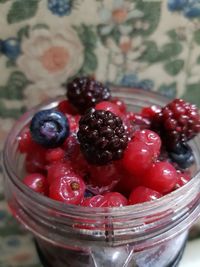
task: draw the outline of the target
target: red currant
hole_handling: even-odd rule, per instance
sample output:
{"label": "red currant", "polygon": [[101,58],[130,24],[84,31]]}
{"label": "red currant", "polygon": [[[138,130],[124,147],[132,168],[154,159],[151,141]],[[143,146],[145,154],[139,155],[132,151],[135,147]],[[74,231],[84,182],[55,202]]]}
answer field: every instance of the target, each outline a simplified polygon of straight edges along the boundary
{"label": "red currant", "polygon": [[118,207],[125,206],[128,204],[128,200],[121,194],[117,192],[109,192],[102,195],[98,195],[91,197],[87,198],[83,201],[81,205],[91,207]]}
{"label": "red currant", "polygon": [[47,167],[47,179],[49,184],[50,184],[55,180],[59,179],[64,176],[65,176],[70,172],[72,171],[72,167],[70,162],[68,161],[64,161],[66,162],[55,162]]}
{"label": "red currant", "polygon": [[179,188],[186,184],[187,183],[191,180],[191,174],[190,176],[189,172],[185,172],[177,171],[177,177],[178,175],[177,180],[177,182],[175,186],[175,189]]}
{"label": "red currant", "polygon": [[80,150],[80,146],[78,145],[76,157],[75,155],[71,156],[71,158],[70,158],[72,166],[75,172],[79,174],[80,176],[85,177],[87,176],[88,172],[88,168],[89,164],[88,163],[83,155]]}
{"label": "red currant", "polygon": [[124,168],[131,174],[136,177],[139,177],[143,175],[151,165],[154,159],[151,147],[147,145],[143,142],[137,140],[135,141],[131,141],[125,151],[124,154],[122,161]]}
{"label": "red currant", "polygon": [[173,166],[173,165],[168,162],[164,161],[166,162],[157,162],[151,166],[145,176],[143,181],[145,186],[146,186],[161,193],[162,194],[168,193],[168,192],[172,191],[175,186],[177,182],[177,174],[176,170]]}
{"label": "red currant", "polygon": [[109,111],[116,115],[117,116],[122,117],[122,113],[119,108],[118,105],[115,104],[111,102],[107,101],[103,101],[99,103],[95,106],[96,111],[97,110],[104,110]]}
{"label": "red currant", "polygon": [[61,177],[60,179],[56,179],[50,184],[49,189],[49,197],[52,199],[63,202],[67,204],[75,204],[77,205],[81,203],[84,197],[85,187],[84,181],[83,181],[81,177],[76,174],[72,172],[68,172],[66,176]]}
{"label": "red currant", "polygon": [[128,112],[126,113],[124,118],[132,122],[135,120],[135,113],[131,112]]}
{"label": "red currant", "polygon": [[42,173],[46,172],[46,159],[45,154],[46,156],[46,150],[38,147],[37,149],[32,150],[32,152],[27,154],[25,160],[25,168],[28,173],[33,173],[42,172]]}
{"label": "red currant", "polygon": [[63,113],[73,115],[77,115],[78,113],[76,109],[70,104],[68,100],[64,100],[59,103],[57,108],[58,110],[59,111]]}
{"label": "red currant", "polygon": [[64,148],[66,152],[66,156],[71,162],[72,167],[73,165],[73,169],[83,177],[88,173],[88,163],[84,157],[80,150],[80,144],[78,143],[76,135],[71,135],[66,141],[64,145]]}
{"label": "red currant", "polygon": [[132,138],[134,131],[133,120],[130,118],[135,115],[133,114],[135,113],[129,112],[128,114],[127,112],[123,118],[123,123],[125,128],[129,134],[130,137]]}
{"label": "red currant", "polygon": [[126,105],[124,101],[119,99],[118,97],[114,97],[116,98],[112,98],[111,101],[113,104],[117,105],[119,109],[121,112],[121,113],[125,114],[127,110],[127,109]]}
{"label": "red currant", "polygon": [[91,207],[100,207],[104,200],[104,196],[102,195],[94,195],[96,196],[89,197],[84,199],[82,203],[81,204],[82,206]]}
{"label": "red currant", "polygon": [[102,195],[104,196],[104,200],[102,204],[101,203],[101,207],[119,207],[128,205],[128,201],[125,196],[124,196],[118,192],[109,192]]}
{"label": "red currant", "polygon": [[146,118],[140,114],[135,113],[134,116],[135,117],[131,119],[133,119],[134,130],[139,130],[146,129],[150,128],[151,124],[151,121],[147,118]]}
{"label": "red currant", "polygon": [[161,143],[161,140],[158,134],[150,130],[146,129],[142,130],[139,130],[134,133],[134,140],[140,141],[143,142],[151,148],[153,154],[156,158],[160,153]]}
{"label": "red currant", "polygon": [[153,106],[145,107],[143,108],[141,112],[141,115],[146,118],[152,119],[156,113],[160,113],[161,111],[161,107],[160,107],[156,105],[151,105]]}
{"label": "red currant", "polygon": [[63,150],[66,152],[66,156],[69,158],[73,157],[75,158],[79,152],[80,149],[79,148],[80,146],[78,142],[76,134],[73,134],[71,135],[67,138],[62,146]]}
{"label": "red currant", "polygon": [[132,189],[136,187],[141,184],[141,177],[137,177],[131,174],[124,168],[123,164],[123,160],[119,160],[118,162],[117,160],[115,165],[117,168],[117,170],[119,174],[120,178],[119,182],[118,182],[112,191],[115,191],[121,193],[126,196],[130,196],[129,195]]}
{"label": "red currant", "polygon": [[158,192],[149,188],[143,186],[139,186],[132,190],[132,191],[129,197],[129,204],[132,205],[145,202],[151,201],[159,198],[163,196]]}
{"label": "red currant", "polygon": [[121,175],[116,167],[114,163],[103,166],[98,166],[90,165],[89,168],[90,177],[90,181],[93,185],[100,186],[100,187],[103,186],[114,185],[120,180],[121,176]]}
{"label": "red currant", "polygon": [[40,193],[41,194],[47,195],[48,191],[48,185],[47,178],[41,174],[39,173],[28,174],[23,180],[23,183],[36,192]]}
{"label": "red currant", "polygon": [[79,124],[80,116],[78,115],[74,116],[67,114],[66,116],[69,122],[70,127],[70,131],[71,133],[75,133],[77,132],[79,128]]}
{"label": "red currant", "polygon": [[51,163],[57,161],[62,161],[64,159],[65,153],[63,149],[59,147],[58,148],[52,149],[48,149],[46,152],[46,158],[47,162]]}
{"label": "red currant", "polygon": [[37,150],[35,149],[40,148],[40,145],[36,144],[33,140],[31,136],[30,130],[28,129],[21,133],[21,134],[18,138],[18,148],[21,154],[22,153],[30,153],[34,150]]}

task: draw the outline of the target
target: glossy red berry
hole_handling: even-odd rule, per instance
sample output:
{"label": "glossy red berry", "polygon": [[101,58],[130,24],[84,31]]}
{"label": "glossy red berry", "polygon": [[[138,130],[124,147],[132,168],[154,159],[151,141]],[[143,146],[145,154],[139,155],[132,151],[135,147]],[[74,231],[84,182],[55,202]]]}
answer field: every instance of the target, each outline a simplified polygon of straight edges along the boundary
{"label": "glossy red berry", "polygon": [[66,161],[62,162],[54,162],[50,165],[47,168],[47,179],[49,184],[51,184],[54,180],[58,180],[62,177],[67,175],[70,171],[71,173],[73,169],[71,162],[69,161]]}
{"label": "glossy red berry", "polygon": [[90,165],[89,167],[90,181],[93,185],[100,186],[113,186],[120,180],[121,176],[121,175],[116,167],[114,163],[110,163],[110,164],[102,166],[98,166]]}
{"label": "glossy red berry", "polygon": [[152,148],[145,144],[144,142],[136,140],[135,142],[134,140],[130,142],[129,143],[124,153],[124,156],[122,160],[123,167],[131,174],[136,177],[139,177],[143,175],[151,165],[154,159],[154,156],[152,152]]}
{"label": "glossy red berry", "polygon": [[49,164],[50,163],[58,161],[62,161],[63,160],[65,155],[65,151],[62,148],[58,147],[59,148],[52,149],[48,149],[46,152],[46,160]]}
{"label": "glossy red berry", "polygon": [[79,128],[79,124],[80,116],[78,115],[74,116],[67,114],[66,116],[69,122],[69,126],[70,130],[71,133],[75,133],[77,132]]}
{"label": "glossy red berry", "polygon": [[119,109],[121,112],[121,113],[125,114],[127,112],[127,108],[125,103],[122,99],[121,101],[120,98],[116,97],[114,98],[112,98],[111,101],[113,104],[117,105]]}
{"label": "glossy red berry", "polygon": [[18,138],[18,148],[21,154],[22,153],[30,153],[34,150],[38,148],[36,147],[40,147],[39,145],[34,142],[31,136],[30,130],[28,129],[21,133],[21,134]]}
{"label": "glossy red berry", "polygon": [[42,173],[46,172],[46,163],[47,165],[46,158],[46,150],[43,148],[39,148],[39,145],[36,149],[36,146],[31,152],[26,155],[25,162],[25,168],[28,173]]}
{"label": "glossy red berry", "polygon": [[144,143],[149,146],[149,147],[152,151],[152,152],[155,157],[156,158],[160,153],[161,145],[161,141],[160,136],[156,133],[148,129],[143,129],[145,130],[139,130],[134,133],[134,140],[140,141]]}
{"label": "glossy red berry", "polygon": [[127,171],[124,170],[122,173],[123,175],[121,179],[116,185],[113,190],[114,191],[121,193],[127,197],[128,197],[133,189],[134,188],[141,185],[142,181],[142,177],[137,177],[131,174]]}
{"label": "glossy red berry", "polygon": [[102,204],[101,203],[101,207],[119,207],[128,205],[128,201],[126,197],[121,194],[117,192],[109,192],[102,195],[104,196],[104,200]]}
{"label": "glossy red berry", "polygon": [[42,194],[47,195],[48,191],[48,185],[47,178],[41,174],[39,173],[28,174],[23,180],[23,183],[36,192]]}
{"label": "glossy red berry", "polygon": [[79,174],[81,176],[85,178],[88,176],[88,167],[89,165],[82,153],[81,153],[79,149],[79,153],[77,155],[76,159],[73,160],[71,157],[71,163],[75,172]]}
{"label": "glossy red berry", "polygon": [[191,180],[191,176],[189,172],[185,172],[177,171],[177,182],[175,186],[175,189],[179,188],[183,186]]}
{"label": "glossy red berry", "polygon": [[87,198],[83,201],[81,205],[89,207],[118,207],[125,206],[128,204],[128,200],[121,194],[117,192],[108,192],[110,193],[106,193],[103,195],[98,195],[91,197]]}
{"label": "glossy red berry", "polygon": [[59,111],[65,114],[76,115],[78,114],[78,111],[70,104],[68,100],[64,100],[59,103],[57,108],[58,110]]}
{"label": "glossy red berry", "polygon": [[152,189],[161,193],[162,194],[168,193],[168,192],[172,191],[175,186],[177,182],[177,172],[173,165],[168,162],[155,162],[157,163],[153,164],[152,165],[148,170],[143,179],[143,181],[144,185]]}
{"label": "glossy red berry", "polygon": [[87,175],[88,171],[88,163],[80,150],[80,144],[78,143],[77,136],[75,135],[71,135],[66,141],[63,147],[66,153],[66,157],[71,163],[72,168],[73,166],[74,171],[78,173],[81,177],[85,177]]}
{"label": "glossy red berry", "polygon": [[147,118],[146,118],[139,114],[131,112],[129,112],[124,115],[123,120],[125,126],[128,132],[130,137],[132,137],[135,131],[145,129],[149,129],[151,125],[151,121]]}
{"label": "glossy red berry", "polygon": [[102,204],[104,200],[104,196],[102,195],[94,195],[96,196],[89,197],[84,199],[82,203],[81,204],[82,206],[89,207],[101,207],[101,203]]}
{"label": "glossy red berry", "polygon": [[158,192],[149,188],[143,186],[139,186],[135,188],[134,188],[131,193],[129,197],[129,204],[132,205],[145,202],[151,201],[159,198],[163,195]]}
{"label": "glossy red berry", "polygon": [[62,146],[62,148],[65,152],[67,157],[70,158],[68,157],[73,157],[75,154],[75,158],[77,154],[79,149],[79,145],[76,134],[73,134],[71,135],[67,138]]}
{"label": "glossy red berry", "polygon": [[99,103],[95,106],[96,111],[97,110],[102,110],[109,111],[116,115],[117,116],[122,117],[123,114],[122,113],[120,110],[120,108],[118,107],[119,106],[111,102],[107,101],[103,101]]}
{"label": "glossy red berry", "polygon": [[126,113],[123,117],[123,121],[124,127],[128,133],[130,138],[132,138],[134,131],[135,131],[133,121],[131,118],[135,115],[133,114],[135,113],[130,112]]}
{"label": "glossy red berry", "polygon": [[125,118],[132,122],[135,120],[135,113],[133,112],[128,112],[126,113],[124,118]]}
{"label": "glossy red berry", "polygon": [[52,199],[63,202],[67,204],[73,204],[77,205],[81,203],[84,197],[85,187],[84,180],[83,182],[82,178],[73,172],[69,172],[66,176],[61,177],[60,179],[56,179],[50,184],[49,189],[49,197]]}
{"label": "glossy red berry", "polygon": [[153,106],[145,107],[143,108],[141,112],[141,115],[146,118],[149,118],[151,120],[155,115],[156,114],[160,112],[161,112],[161,108],[160,106],[152,105]]}
{"label": "glossy red berry", "polygon": [[145,117],[140,114],[136,113],[133,114],[135,115],[131,118],[134,126],[134,130],[137,131],[135,130],[149,129],[151,126],[151,121],[150,119]]}

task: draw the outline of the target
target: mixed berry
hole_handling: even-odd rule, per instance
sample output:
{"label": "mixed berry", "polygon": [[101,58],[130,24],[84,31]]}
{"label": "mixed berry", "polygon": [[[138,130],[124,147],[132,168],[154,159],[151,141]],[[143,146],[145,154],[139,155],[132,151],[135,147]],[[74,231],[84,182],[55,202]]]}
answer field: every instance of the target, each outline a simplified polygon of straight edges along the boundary
{"label": "mixed berry", "polygon": [[36,113],[33,117],[31,121],[30,127],[31,135],[34,141],[39,144],[43,146],[48,148],[57,147],[61,145],[69,135],[69,121],[67,117],[62,113],[58,111],[50,109],[51,110],[43,110]]}
{"label": "mixed berry", "polygon": [[81,113],[83,113],[88,110],[87,109],[92,107],[96,105],[98,103],[105,100],[109,100],[111,96],[109,88],[105,86],[101,83],[97,81],[94,79],[86,77],[81,77],[83,78],[76,78],[71,82],[67,84],[67,97],[72,105]]}
{"label": "mixed berry", "polygon": [[77,134],[80,145],[81,150],[88,162],[92,164],[103,165],[107,164],[115,160],[122,158],[123,154],[128,142],[128,134],[127,134],[121,118],[113,113],[109,111],[103,110],[98,110],[91,108],[82,116],[79,122],[79,129]]}
{"label": "mixed berry", "polygon": [[139,113],[129,112],[126,105],[121,99],[112,97],[108,87],[90,77],[76,78],[67,85],[67,98],[59,103],[56,109],[41,110],[34,115],[28,128],[21,133],[18,140],[18,149],[20,153],[25,154],[25,169],[27,174],[23,179],[23,183],[36,192],[44,195],[54,200],[69,204],[91,207],[117,207],[136,204],[155,200],[183,186],[191,179],[190,168],[194,162],[194,156],[188,142],[200,132],[200,116],[196,107],[180,99],[176,99],[164,107],[155,106],[145,107]]}

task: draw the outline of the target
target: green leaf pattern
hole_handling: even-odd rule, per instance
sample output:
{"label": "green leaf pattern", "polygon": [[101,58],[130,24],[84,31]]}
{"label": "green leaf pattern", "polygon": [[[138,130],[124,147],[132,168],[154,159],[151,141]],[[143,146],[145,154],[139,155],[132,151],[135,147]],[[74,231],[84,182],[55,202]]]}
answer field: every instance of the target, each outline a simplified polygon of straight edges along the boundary
{"label": "green leaf pattern", "polygon": [[195,31],[194,35],[194,39],[197,44],[200,45],[200,29],[196,31]]}
{"label": "green leaf pattern", "polygon": [[13,0],[13,3],[8,13],[7,18],[8,23],[11,24],[23,21],[24,20],[34,17],[37,11],[40,0]]}
{"label": "green leaf pattern", "polygon": [[184,65],[184,61],[181,59],[176,59],[178,60],[174,60],[166,63],[164,66],[165,69],[168,74],[174,76],[178,74],[180,72]]}
{"label": "green leaf pattern", "polygon": [[17,99],[19,100],[23,98],[23,91],[25,88],[29,83],[29,82],[23,73],[19,71],[14,71],[16,72],[11,73],[6,85],[0,87],[0,96],[1,98],[12,99]]}
{"label": "green leaf pattern", "polygon": [[95,32],[90,25],[90,27],[89,27],[83,24],[79,27],[75,27],[82,43],[85,48],[84,55],[84,61],[83,65],[78,74],[79,75],[88,75],[93,74],[96,69],[98,64],[97,59],[97,57],[94,51],[96,47],[97,39],[96,33]]}

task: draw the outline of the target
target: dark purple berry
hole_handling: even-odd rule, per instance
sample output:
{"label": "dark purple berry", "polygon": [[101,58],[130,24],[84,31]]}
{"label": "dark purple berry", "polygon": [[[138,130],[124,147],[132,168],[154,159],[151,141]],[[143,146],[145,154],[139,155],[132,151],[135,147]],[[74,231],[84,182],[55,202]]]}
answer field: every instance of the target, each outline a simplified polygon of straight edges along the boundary
{"label": "dark purple berry", "polygon": [[91,78],[87,77],[83,77],[81,78],[76,78],[71,82],[67,84],[67,96],[70,102],[80,113],[84,113],[87,109],[93,107],[98,103],[105,100],[109,100],[111,95],[110,96],[110,91],[108,87],[105,86],[101,83]]}
{"label": "dark purple berry", "polygon": [[81,149],[88,162],[92,164],[101,165],[107,164],[113,160],[117,160],[122,158],[123,154],[128,142],[128,136],[123,125],[121,118],[115,115],[111,111],[96,110],[92,108],[81,118],[79,123],[78,140],[79,140]]}

